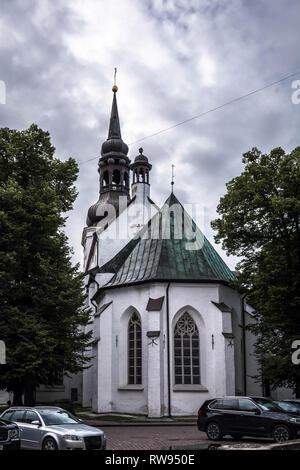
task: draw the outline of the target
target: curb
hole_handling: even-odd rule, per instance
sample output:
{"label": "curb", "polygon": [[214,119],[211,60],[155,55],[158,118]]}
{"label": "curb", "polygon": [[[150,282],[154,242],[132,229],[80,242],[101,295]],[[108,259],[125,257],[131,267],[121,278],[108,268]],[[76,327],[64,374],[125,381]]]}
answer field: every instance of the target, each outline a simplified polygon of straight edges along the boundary
{"label": "curb", "polygon": [[122,422],[112,422],[88,420],[83,420],[83,423],[94,427],[99,427],[97,426],[104,427],[143,427],[148,426],[152,427],[159,426],[192,426],[196,427],[198,423],[184,422],[160,422],[162,421],[156,422],[139,422],[141,421],[135,422],[126,423]]}
{"label": "curb", "polygon": [[232,451],[236,450],[240,451],[249,450],[260,451],[271,450],[300,450],[300,439],[296,439],[289,441],[285,441],[281,443],[275,443],[265,444],[265,443],[253,445],[249,445],[245,444],[229,445],[228,444],[219,446],[218,450],[222,450],[224,451],[228,450]]}

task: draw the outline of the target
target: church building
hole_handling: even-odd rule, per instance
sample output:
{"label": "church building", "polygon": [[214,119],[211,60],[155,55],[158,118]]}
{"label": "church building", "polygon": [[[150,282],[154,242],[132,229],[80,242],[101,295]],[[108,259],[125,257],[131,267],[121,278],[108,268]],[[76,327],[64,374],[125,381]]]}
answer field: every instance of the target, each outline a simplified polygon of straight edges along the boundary
{"label": "church building", "polygon": [[116,413],[139,414],[154,418],[165,416],[195,415],[203,401],[214,396],[264,394],[261,385],[252,378],[257,374],[257,366],[253,353],[254,338],[245,327],[253,321],[250,308],[229,284],[236,277],[204,235],[172,191],[161,209],[154,203],[150,194],[152,166],[141,147],[137,156],[130,161],[127,144],[122,140],[116,95],[118,89],[114,85],[112,107],[107,140],[102,145],[99,167],[99,200],[88,209],[86,225],[83,231],[84,265],[88,295],[88,304],[92,310],[92,323],[87,327],[93,331],[93,346],[89,352],[92,366],[83,372],[82,393],[82,405],[100,413]]}
{"label": "church building", "polygon": [[[95,413],[140,414],[150,418],[195,415],[204,400],[217,396],[236,395],[270,395],[274,399],[292,397],[292,390],[284,388],[269,391],[254,377],[258,375],[258,367],[254,352],[254,337],[246,327],[254,321],[251,308],[230,284],[237,276],[225,263],[184,208],[185,201],[179,201],[172,189],[161,209],[156,205],[150,194],[152,166],[142,147],[130,161],[127,144],[122,139],[116,96],[118,89],[114,84],[112,106],[107,140],[103,142],[99,162],[99,199],[88,210],[82,241],[84,252],[84,268],[87,292],[87,305],[91,311],[91,321],[85,330],[92,331],[93,345],[86,354],[91,358],[90,367],[75,376],[62,377],[61,383],[54,386],[39,385],[36,395],[37,404],[70,401],[91,408]],[[5,404],[12,395],[0,390],[0,404]]]}

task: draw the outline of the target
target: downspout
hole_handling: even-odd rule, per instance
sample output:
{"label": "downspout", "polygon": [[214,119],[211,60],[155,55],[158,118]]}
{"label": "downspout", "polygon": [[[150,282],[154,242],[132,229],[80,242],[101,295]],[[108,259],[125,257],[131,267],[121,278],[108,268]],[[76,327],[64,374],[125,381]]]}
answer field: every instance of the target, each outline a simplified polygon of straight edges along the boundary
{"label": "downspout", "polygon": [[244,394],[246,397],[247,393],[247,372],[246,367],[247,369],[246,358],[246,334],[245,327],[246,329],[245,318],[245,313],[244,302],[247,295],[248,294],[243,294],[241,298],[241,303],[242,323],[242,333],[243,353],[243,384]]}
{"label": "downspout", "polygon": [[[91,300],[91,304],[94,306],[95,310],[95,314],[97,313],[97,309],[98,307],[94,300],[93,299],[92,297]],[[93,282],[95,282],[97,286],[97,291],[98,291],[100,287],[98,282],[97,281],[95,277],[94,276]]]}
{"label": "downspout", "polygon": [[94,300],[91,299],[91,304],[94,306],[95,310],[95,315],[97,312],[97,307],[98,309],[97,305]]}
{"label": "downspout", "polygon": [[[98,403],[98,396],[99,392],[98,387],[98,372],[97,375],[97,381],[94,376],[93,376],[92,380],[93,388],[96,383],[97,394],[96,397]],[[91,304],[93,305],[95,310],[94,315],[96,315],[98,307],[97,303],[93,300],[94,294],[92,298],[90,300]],[[98,291],[100,287],[94,275],[93,282],[95,282],[97,286],[97,291]],[[90,400],[91,402],[92,407],[93,407],[94,395],[92,392],[92,396]],[[95,357],[96,357],[97,363],[96,361],[97,367],[97,371],[98,369],[98,358],[97,356],[92,356],[94,360]],[[93,332],[94,330],[94,324],[93,325]],[[93,321],[94,322],[94,318]],[[94,381],[96,380],[96,382]],[[98,352],[98,349],[97,350]]]}
{"label": "downspout", "polygon": [[171,418],[171,385],[170,364],[170,340],[169,311],[169,292],[170,282],[169,282],[166,289],[166,308],[167,318],[166,316],[167,324],[167,355],[168,375],[168,417]]}

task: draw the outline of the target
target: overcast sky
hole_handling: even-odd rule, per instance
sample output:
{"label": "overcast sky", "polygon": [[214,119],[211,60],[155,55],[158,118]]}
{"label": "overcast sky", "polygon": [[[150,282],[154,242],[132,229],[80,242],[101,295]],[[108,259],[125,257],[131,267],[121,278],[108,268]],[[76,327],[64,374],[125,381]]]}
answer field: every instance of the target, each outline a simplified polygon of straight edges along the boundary
{"label": "overcast sky", "polygon": [[[299,38],[300,0],[53,0],[0,0],[0,80],[6,81],[6,105],[0,104],[0,125],[22,130],[34,122],[50,132],[57,157],[64,159],[72,156],[80,163],[99,155],[102,142],[106,139],[112,98],[113,70],[117,66],[118,102],[123,140],[128,144],[155,132],[208,110],[299,70]],[[216,217],[216,207],[228,181],[242,172],[242,154],[255,146],[265,152],[281,145],[287,152],[299,145],[300,106],[292,103],[292,81],[300,78],[300,74],[294,78],[217,111],[139,143],[130,146],[129,157],[133,160],[141,144],[153,167],[150,176],[152,199],[161,206],[170,193],[171,163],[175,164],[175,194],[183,204],[196,203],[203,205],[205,216],[203,230],[212,243],[214,234],[209,222]],[[67,233],[74,250],[74,261],[82,261],[81,236],[89,206],[98,200],[97,159],[80,166],[80,174],[77,183],[79,195],[67,222]],[[227,257],[219,246],[214,245],[233,270],[236,260]]]}

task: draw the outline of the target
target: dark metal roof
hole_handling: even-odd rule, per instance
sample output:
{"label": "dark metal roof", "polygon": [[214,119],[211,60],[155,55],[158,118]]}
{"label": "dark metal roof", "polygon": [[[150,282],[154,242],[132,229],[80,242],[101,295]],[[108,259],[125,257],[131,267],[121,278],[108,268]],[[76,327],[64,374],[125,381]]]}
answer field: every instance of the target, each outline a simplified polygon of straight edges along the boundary
{"label": "dark metal roof", "polygon": [[160,335],[160,331],[147,331],[146,336],[149,338],[158,338]]}
{"label": "dark metal roof", "polygon": [[235,337],[233,333],[226,332],[222,332],[222,335],[227,339],[234,339]]}
{"label": "dark metal roof", "polygon": [[232,309],[229,307],[224,303],[223,302],[219,303],[212,301],[211,301],[220,311],[225,312],[232,312]]}
{"label": "dark metal roof", "polygon": [[135,157],[134,161],[131,166],[131,169],[135,169],[137,167],[145,167],[151,170],[152,166],[149,162],[147,157],[143,154],[143,150],[141,147],[139,150],[140,154]]}
{"label": "dark metal roof", "polygon": [[[162,208],[135,237],[137,241],[135,245],[131,240],[113,259],[101,268],[99,272],[107,272],[116,274],[104,287],[112,287],[145,282],[152,280],[162,281],[167,280],[201,282],[215,281],[226,282],[237,279],[185,210],[172,192]],[[168,228],[165,215],[170,209],[170,236],[168,237]],[[186,236],[186,230],[194,234],[194,241],[190,241]],[[181,215],[172,211],[175,206],[181,210]]]}
{"label": "dark metal roof", "polygon": [[111,301],[107,303],[102,305],[97,311],[94,316],[99,316],[108,306],[112,304],[113,301]]}
{"label": "dark metal roof", "polygon": [[162,307],[164,300],[164,296],[161,297],[156,299],[149,298],[148,303],[146,309],[148,311],[160,311]]}
{"label": "dark metal roof", "polygon": [[140,148],[139,151],[139,155],[136,156],[134,161],[137,162],[146,162],[146,163],[148,162],[148,158],[144,155],[143,154],[143,148]]}

